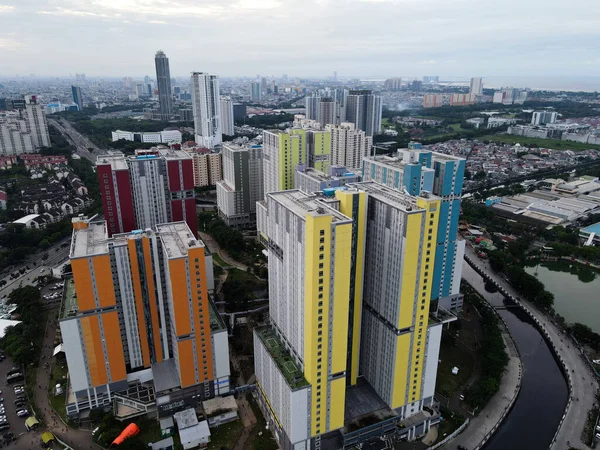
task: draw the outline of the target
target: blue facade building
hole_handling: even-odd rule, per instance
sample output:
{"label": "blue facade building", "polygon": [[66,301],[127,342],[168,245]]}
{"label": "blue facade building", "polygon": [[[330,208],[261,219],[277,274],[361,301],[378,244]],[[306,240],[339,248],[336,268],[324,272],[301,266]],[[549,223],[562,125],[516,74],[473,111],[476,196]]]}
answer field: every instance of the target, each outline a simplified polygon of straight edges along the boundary
{"label": "blue facade building", "polygon": [[401,149],[396,156],[375,156],[363,158],[363,181],[376,181],[387,186],[416,196],[426,192],[431,193],[441,198],[441,209],[437,237],[431,301],[448,310],[460,310],[462,306],[462,296],[460,292],[460,284],[462,273],[462,264],[465,248],[465,241],[457,238],[465,165],[466,161],[461,158],[425,150],[420,143],[411,142],[408,149]]}
{"label": "blue facade building", "polygon": [[81,92],[81,88],[78,86],[72,86],[72,94],[74,103],[78,106],[79,111],[82,111],[83,107],[83,101]]}

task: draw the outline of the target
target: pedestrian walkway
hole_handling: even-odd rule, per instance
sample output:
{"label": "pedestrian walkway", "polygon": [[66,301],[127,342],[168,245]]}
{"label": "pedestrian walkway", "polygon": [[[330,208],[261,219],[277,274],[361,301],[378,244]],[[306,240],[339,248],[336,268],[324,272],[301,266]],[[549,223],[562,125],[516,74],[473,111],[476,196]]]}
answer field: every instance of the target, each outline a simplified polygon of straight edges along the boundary
{"label": "pedestrian walkway", "polygon": [[[52,362],[54,346],[54,338],[56,333],[57,323],[57,309],[49,312],[40,360],[36,378],[35,395],[35,402],[37,415],[46,427],[38,431],[37,442],[43,431],[50,431],[61,440],[75,449],[89,449],[91,448],[100,449],[100,447],[93,443],[92,436],[90,431],[80,430],[74,429],[67,426],[53,409],[49,400],[49,386],[51,371],[50,363]],[[45,365],[46,361],[49,363],[47,367]]]}
{"label": "pedestrian walkway", "polygon": [[198,231],[201,238],[208,247],[211,253],[216,253],[227,264],[233,267],[243,271],[248,271],[248,266],[233,259],[225,250],[221,249],[219,245],[209,234]]}
{"label": "pedestrian walkway", "polygon": [[[469,449],[474,449],[488,439],[502,422],[516,398],[520,388],[522,369],[520,358],[515,352],[507,351],[509,354],[509,362],[502,378],[499,390],[491,399],[483,410],[480,411],[477,416],[473,417],[467,427],[463,432],[450,442],[451,448],[456,448],[459,444]],[[507,333],[503,333],[502,336],[507,348],[514,347],[511,337]]]}

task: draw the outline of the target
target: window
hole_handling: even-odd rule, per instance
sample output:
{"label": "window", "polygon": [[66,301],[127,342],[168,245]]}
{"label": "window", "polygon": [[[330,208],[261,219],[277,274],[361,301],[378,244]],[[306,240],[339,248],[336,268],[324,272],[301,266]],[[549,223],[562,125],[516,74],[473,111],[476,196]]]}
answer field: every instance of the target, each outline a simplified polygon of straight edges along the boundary
{"label": "window", "polygon": [[323,263],[319,263],[319,269],[323,269],[323,265],[324,267]]}
{"label": "window", "polygon": [[324,236],[325,234],[325,230],[320,230],[320,236]]}

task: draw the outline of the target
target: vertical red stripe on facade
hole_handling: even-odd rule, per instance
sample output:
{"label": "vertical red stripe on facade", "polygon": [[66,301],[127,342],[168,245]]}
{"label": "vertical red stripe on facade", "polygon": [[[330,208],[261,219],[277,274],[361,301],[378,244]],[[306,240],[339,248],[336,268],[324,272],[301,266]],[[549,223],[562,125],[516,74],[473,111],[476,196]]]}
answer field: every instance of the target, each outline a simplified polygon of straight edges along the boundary
{"label": "vertical red stripe on facade", "polygon": [[183,177],[183,190],[194,190],[193,162],[191,158],[182,161]]}
{"label": "vertical red stripe on facade", "polygon": [[129,171],[125,170],[121,170],[116,172],[117,187],[119,196],[120,209],[120,213],[122,220],[123,228],[122,232],[128,232],[136,229],[134,206],[132,189],[130,180]]}
{"label": "vertical red stripe on facade", "polygon": [[182,190],[181,185],[180,176],[179,161],[168,161],[167,164],[168,181],[169,191],[174,192]]}
{"label": "vertical red stripe on facade", "polygon": [[196,205],[195,198],[189,198],[185,200],[185,206],[186,216],[185,220],[189,227],[192,232],[193,232],[194,236],[198,237],[198,227],[197,220]]}
{"label": "vertical red stripe on facade", "polygon": [[176,200],[172,200],[171,203],[172,220],[175,222],[183,221],[185,220],[183,214],[183,200],[178,199]]}
{"label": "vertical red stripe on facade", "polygon": [[115,201],[115,192],[113,182],[111,165],[97,165],[97,171],[102,201],[103,211],[104,216],[107,223],[107,227],[108,235],[111,236],[122,231],[120,228],[118,218],[118,213]]}

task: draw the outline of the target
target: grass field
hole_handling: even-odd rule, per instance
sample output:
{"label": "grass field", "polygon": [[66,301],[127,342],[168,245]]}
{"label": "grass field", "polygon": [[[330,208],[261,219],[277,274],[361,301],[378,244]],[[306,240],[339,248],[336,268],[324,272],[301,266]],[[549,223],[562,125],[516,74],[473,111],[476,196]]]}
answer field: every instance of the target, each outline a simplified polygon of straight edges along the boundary
{"label": "grass field", "polygon": [[497,134],[495,135],[486,135],[478,138],[479,141],[487,140],[491,141],[516,144],[517,143],[526,146],[536,145],[541,148],[544,148],[560,150],[572,150],[576,151],[579,150],[600,149],[600,145],[587,144],[576,142],[563,141],[554,139],[549,139],[533,138],[518,136]]}
{"label": "grass field", "polygon": [[226,263],[225,262],[217,253],[212,253],[213,261],[213,262],[222,267],[227,267],[230,265]]}
{"label": "grass field", "polygon": [[[441,361],[438,367],[436,390],[442,394],[449,397],[456,393],[460,389],[464,386],[471,375],[474,367],[474,361],[473,357],[465,347],[460,345],[455,346],[452,339],[448,335],[444,335],[441,345],[440,356]],[[458,367],[459,371],[457,375],[453,375],[451,371],[453,367]]]}
{"label": "grass field", "polygon": [[241,420],[237,420],[211,429],[211,439],[207,449],[212,450],[219,450],[222,448],[233,448],[243,429],[243,425]]}

